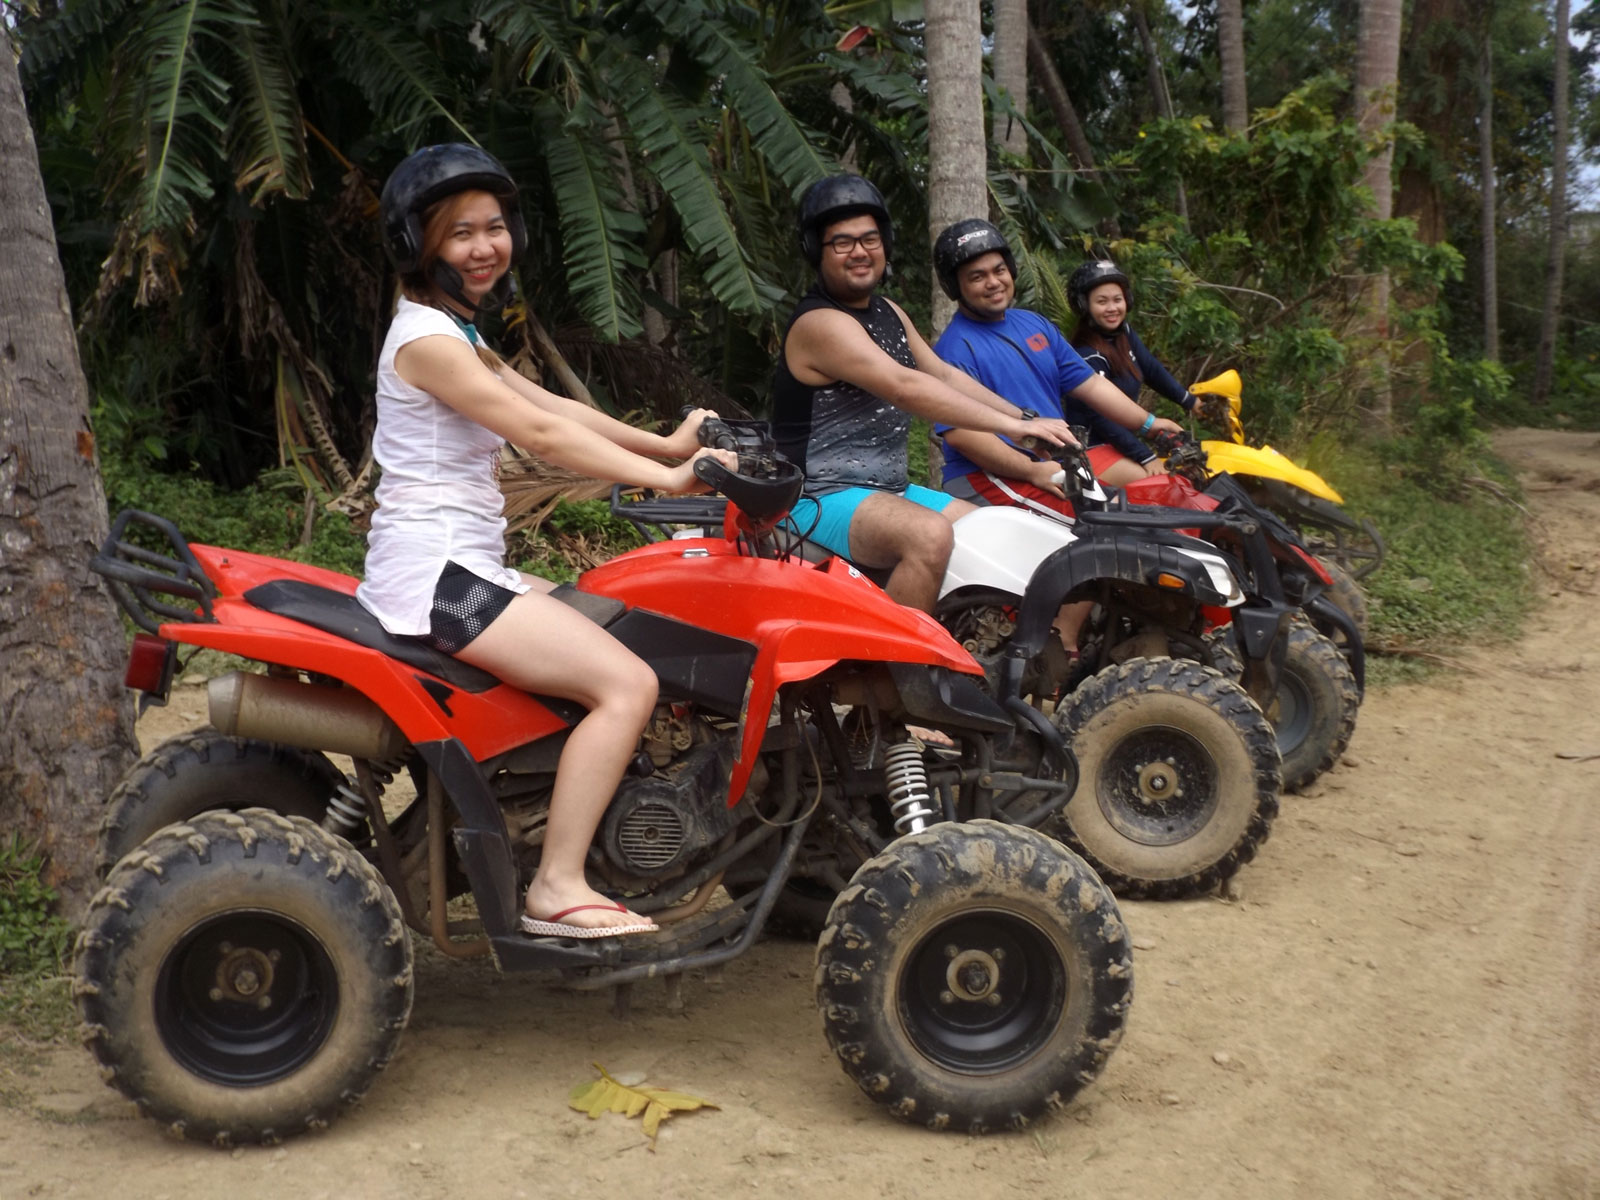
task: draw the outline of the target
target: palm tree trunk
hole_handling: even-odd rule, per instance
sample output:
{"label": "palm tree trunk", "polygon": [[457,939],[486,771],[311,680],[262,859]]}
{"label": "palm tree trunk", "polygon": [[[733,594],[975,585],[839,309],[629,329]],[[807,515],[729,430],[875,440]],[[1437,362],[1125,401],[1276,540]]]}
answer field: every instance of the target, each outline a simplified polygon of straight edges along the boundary
{"label": "palm tree trunk", "polygon": [[[1028,48],[1029,36],[1026,0],[994,0],[994,28],[991,66],[994,83],[1009,94],[1017,111],[1026,115],[1028,92]],[[1020,158],[1026,158],[1028,147],[1026,133],[1019,122],[997,112],[993,122],[993,141],[1009,153]]]}
{"label": "palm tree trunk", "polygon": [[1480,47],[1479,75],[1480,107],[1478,127],[1481,210],[1482,291],[1484,358],[1499,362],[1500,352],[1497,284],[1496,187],[1492,124],[1493,120],[1492,49],[1489,20],[1485,16]]}
{"label": "palm tree trunk", "polygon": [[1242,0],[1218,0],[1217,16],[1220,66],[1221,70],[1223,118],[1226,129],[1235,132],[1244,132],[1248,126],[1248,111],[1242,5]]}
{"label": "palm tree trunk", "polygon": [[[1135,0],[1129,7],[1145,54],[1150,91],[1156,103],[1159,116],[1168,120],[1174,119],[1175,113],[1166,84],[1159,49],[1150,26],[1144,0]],[[1186,191],[1182,177],[1176,176],[1176,210],[1185,228],[1189,225]]]}
{"label": "palm tree trunk", "polygon": [[48,880],[62,891],[72,912],[91,886],[101,806],[135,756],[131,699],[121,683],[126,643],[117,609],[87,564],[108,531],[107,516],[87,398],[55,237],[10,40],[0,34],[0,160],[9,165],[0,174],[0,414],[0,620],[0,825],[38,843],[48,857]]}
{"label": "palm tree trunk", "polygon": [[[1394,118],[1403,0],[1361,0],[1356,88],[1359,126],[1365,134],[1375,135]],[[1369,329],[1375,343],[1371,410],[1380,425],[1386,428],[1392,424],[1392,395],[1388,366],[1388,333],[1389,280],[1386,271],[1371,278],[1366,289]],[[1388,221],[1393,211],[1392,163],[1394,147],[1389,139],[1365,166],[1363,181],[1373,194],[1372,217]]]}
{"label": "palm tree trunk", "polygon": [[[962,218],[987,216],[987,165],[982,103],[982,39],[979,7],[970,0],[927,0],[925,31],[929,104],[929,242],[947,225]],[[955,307],[933,281],[933,321],[936,332],[946,324]]]}
{"label": "palm tree trunk", "polygon": [[1044,94],[1053,116],[1066,142],[1068,151],[1085,173],[1092,175],[1096,172],[1095,157],[1072,102],[1059,73],[1049,55],[1048,48],[1035,27],[1029,23],[1027,46],[1030,67]]}
{"label": "palm tree trunk", "polygon": [[1569,29],[1569,0],[1556,0],[1555,53],[1553,116],[1554,137],[1549,227],[1549,244],[1544,305],[1530,403],[1540,407],[1547,402],[1552,383],[1555,349],[1559,326],[1567,235],[1566,162],[1568,148],[1569,98],[1568,91]]}

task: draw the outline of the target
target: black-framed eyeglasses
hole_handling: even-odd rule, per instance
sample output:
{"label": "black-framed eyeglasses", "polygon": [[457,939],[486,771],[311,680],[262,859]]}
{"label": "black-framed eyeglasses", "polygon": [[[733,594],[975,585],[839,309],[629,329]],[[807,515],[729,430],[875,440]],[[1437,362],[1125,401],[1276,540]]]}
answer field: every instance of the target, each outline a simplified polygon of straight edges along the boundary
{"label": "black-framed eyeglasses", "polygon": [[851,254],[857,245],[868,251],[877,250],[882,244],[882,236],[879,231],[873,230],[857,236],[840,234],[828,239],[825,243],[836,256],[842,257]]}

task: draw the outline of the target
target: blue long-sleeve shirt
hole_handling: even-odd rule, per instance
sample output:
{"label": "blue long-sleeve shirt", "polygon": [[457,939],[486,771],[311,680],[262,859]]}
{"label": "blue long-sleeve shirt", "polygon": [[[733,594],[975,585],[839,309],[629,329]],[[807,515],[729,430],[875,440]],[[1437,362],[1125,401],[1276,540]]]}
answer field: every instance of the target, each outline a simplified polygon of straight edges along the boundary
{"label": "blue long-sleeve shirt", "polygon": [[[1048,319],[1030,310],[1011,308],[997,321],[977,321],[958,310],[933,347],[938,356],[1019,407],[1088,428],[1090,444],[1109,443],[1136,462],[1148,461],[1154,453],[1133,433],[1069,394],[1095,374]],[[945,442],[943,479],[948,482],[981,469]],[[941,424],[934,427],[941,436],[953,427]]]}

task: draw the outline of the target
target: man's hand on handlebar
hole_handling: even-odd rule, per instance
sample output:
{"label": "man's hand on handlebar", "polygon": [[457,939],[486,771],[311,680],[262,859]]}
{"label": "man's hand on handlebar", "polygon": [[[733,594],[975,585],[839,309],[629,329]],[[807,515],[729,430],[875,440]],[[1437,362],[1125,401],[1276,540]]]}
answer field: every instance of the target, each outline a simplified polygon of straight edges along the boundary
{"label": "man's hand on handlebar", "polygon": [[700,448],[699,432],[701,424],[708,419],[714,419],[718,416],[714,410],[703,408],[686,410],[680,425],[670,434],[665,437],[666,446],[665,453],[673,458],[689,458]]}
{"label": "man's hand on handlebar", "polygon": [[1025,420],[1020,418],[1015,420],[1013,429],[1007,431],[1007,436],[1019,444],[1026,438],[1035,438],[1053,445],[1075,447],[1081,445],[1067,422],[1054,418],[1038,418]]}
{"label": "man's hand on handlebar", "polygon": [[1024,477],[1027,482],[1064,500],[1067,496],[1064,488],[1064,473],[1060,464],[1053,460],[1047,459],[1031,463],[1025,472]]}

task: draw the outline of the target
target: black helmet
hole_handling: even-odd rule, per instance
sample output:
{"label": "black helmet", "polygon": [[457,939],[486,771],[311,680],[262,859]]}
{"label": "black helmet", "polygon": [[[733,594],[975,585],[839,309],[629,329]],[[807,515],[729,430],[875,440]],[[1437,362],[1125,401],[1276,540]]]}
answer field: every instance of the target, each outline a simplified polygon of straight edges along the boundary
{"label": "black helmet", "polygon": [[[400,275],[415,275],[422,267],[423,213],[440,199],[462,191],[481,190],[500,198],[506,227],[512,238],[512,262],[520,258],[527,246],[526,228],[517,203],[518,188],[507,170],[496,158],[475,145],[451,143],[422,147],[400,163],[385,182],[380,199],[385,245]],[[456,276],[453,282],[446,277],[433,280],[459,300],[460,278]],[[448,268],[443,268],[446,276],[457,274]],[[497,298],[502,305],[509,291]]]}
{"label": "black helmet", "polygon": [[[1088,297],[1095,288],[1107,282],[1115,282],[1121,285],[1127,297],[1131,291],[1131,281],[1109,258],[1085,261],[1070,276],[1067,287],[1069,304],[1073,311],[1080,316],[1088,316]],[[1131,307],[1131,295],[1129,301]]]}
{"label": "black helmet", "polygon": [[1008,242],[998,229],[985,219],[972,218],[953,223],[942,231],[934,243],[933,262],[938,280],[945,294],[952,300],[961,300],[957,275],[960,268],[974,259],[991,252],[999,252],[1014,280],[1017,272],[1015,259]]}
{"label": "black helmet", "polygon": [[883,243],[885,262],[893,258],[893,223],[882,195],[870,181],[856,174],[841,174],[823,178],[809,187],[802,197],[797,222],[799,241],[803,255],[813,268],[818,268],[821,260],[821,232],[827,225],[861,213],[870,214],[876,219]]}

